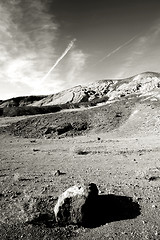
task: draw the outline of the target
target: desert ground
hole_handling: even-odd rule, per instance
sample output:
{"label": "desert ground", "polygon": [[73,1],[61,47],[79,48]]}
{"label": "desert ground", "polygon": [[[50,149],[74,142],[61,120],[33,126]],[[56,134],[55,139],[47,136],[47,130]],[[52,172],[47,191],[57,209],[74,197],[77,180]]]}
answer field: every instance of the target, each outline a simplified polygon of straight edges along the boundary
{"label": "desert ground", "polygon": [[[5,240],[12,239],[100,239],[160,239],[160,223],[159,219],[160,215],[160,135],[152,133],[148,134],[126,135],[119,134],[119,130],[108,133],[102,132],[96,133],[92,131],[82,136],[67,137],[58,139],[34,138],[25,138],[13,135],[8,132],[2,131],[0,135],[0,149],[1,167],[0,171],[1,187],[0,191],[1,209],[0,225],[1,224],[0,238]],[[22,208],[26,197],[50,197],[56,201],[59,195],[71,186],[82,181],[91,182],[97,185],[101,199],[100,206],[96,207],[100,209],[100,214],[98,215],[94,226],[80,227],[75,225],[63,226],[57,226],[56,224],[43,221],[31,223],[25,221],[25,214]],[[8,125],[26,117],[15,118],[1,118],[1,126]],[[134,205],[127,206],[127,199],[132,199]],[[56,170],[60,170],[61,174],[56,174]],[[127,215],[122,211],[128,211]],[[128,126],[122,125],[123,129]]]}

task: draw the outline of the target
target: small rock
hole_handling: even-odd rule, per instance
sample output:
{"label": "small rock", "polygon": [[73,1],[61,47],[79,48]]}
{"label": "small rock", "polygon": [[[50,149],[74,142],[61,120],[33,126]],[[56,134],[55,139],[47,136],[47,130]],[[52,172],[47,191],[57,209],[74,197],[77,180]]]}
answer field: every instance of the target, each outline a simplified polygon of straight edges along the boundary
{"label": "small rock", "polygon": [[156,205],[152,205],[152,208],[157,208],[157,206]]}
{"label": "small rock", "polygon": [[54,172],[54,176],[58,176],[66,174],[64,173],[59,170],[57,170]]}
{"label": "small rock", "polygon": [[63,193],[60,195],[54,209],[56,220],[59,224],[64,225],[75,224],[82,225],[86,223],[89,219],[91,216],[91,212],[93,215],[94,209],[93,209],[94,204],[93,204],[98,195],[98,191],[97,186],[93,183],[89,183],[91,184],[80,184],[73,186],[68,189]]}
{"label": "small rock", "polygon": [[33,149],[34,152],[41,151],[38,149]]}
{"label": "small rock", "polygon": [[103,194],[105,192],[103,190],[99,190],[99,194]]}
{"label": "small rock", "polygon": [[57,176],[61,175],[60,174],[60,170],[56,170],[58,171],[55,171],[54,175]]}
{"label": "small rock", "polygon": [[155,231],[155,236],[158,236],[158,231]]}

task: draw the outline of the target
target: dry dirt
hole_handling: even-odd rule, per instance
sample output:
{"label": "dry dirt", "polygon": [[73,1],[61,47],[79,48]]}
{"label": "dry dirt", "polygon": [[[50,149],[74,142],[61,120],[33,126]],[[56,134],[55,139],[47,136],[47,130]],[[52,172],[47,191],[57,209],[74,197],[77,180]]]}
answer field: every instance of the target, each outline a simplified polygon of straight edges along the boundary
{"label": "dry dirt", "polygon": [[[160,111],[159,102],[147,102],[139,104],[130,104],[130,102],[124,105],[123,102],[116,104],[103,106],[100,108],[95,108],[89,111],[70,111],[42,116],[25,116],[10,118],[0,118],[0,126],[2,127],[0,135],[0,158],[1,162],[0,173],[1,186],[0,187],[0,239],[8,240],[21,239],[27,240],[52,239],[113,239],[117,240],[144,239],[156,240],[160,239],[160,123]],[[72,226],[72,225],[65,227],[59,226],[53,221],[48,221],[44,218],[39,221],[30,223],[26,222],[26,215],[23,209],[26,199],[44,199],[51,200],[56,203],[58,196],[69,187],[77,183],[83,181],[92,182],[96,184],[99,190],[99,200],[94,213],[99,212],[99,214],[95,214],[95,218],[94,225],[84,227]],[[44,126],[52,126],[56,121],[62,125],[66,122],[86,120],[90,128],[85,131],[85,136],[75,136],[65,137],[65,134],[56,139],[54,135],[46,136],[42,134]],[[54,174],[59,170],[62,174]],[[7,131],[3,128],[9,126]],[[13,133],[20,136],[12,136]],[[29,136],[33,138],[22,138]],[[132,200],[131,204],[128,203]]]}
{"label": "dry dirt", "polygon": [[[0,239],[6,240],[11,239],[106,239],[137,239],[160,239],[160,136],[129,137],[123,138],[117,137],[116,133],[108,135],[103,133],[99,134],[89,134],[85,136],[78,136],[73,138],[55,139],[27,139],[12,136],[6,133],[0,135],[0,148],[1,167],[0,171],[1,187],[0,191],[1,209],[1,217],[0,222],[1,226]],[[24,223],[24,214],[22,210],[23,201],[26,196],[42,196],[46,197],[51,196],[56,200],[60,193],[76,183],[82,181],[82,179],[96,184],[103,199],[101,209],[101,213],[94,227],[79,227],[75,226],[61,227],[54,225],[48,225],[43,222],[34,224]],[[128,197],[138,204],[140,211],[135,212],[126,216],[118,208],[125,209],[125,204]],[[110,218],[105,218],[104,214],[107,210],[114,215]],[[56,170],[60,170],[63,174],[56,176],[55,174]],[[117,214],[113,210],[117,208]],[[110,195],[110,200],[106,197]]]}

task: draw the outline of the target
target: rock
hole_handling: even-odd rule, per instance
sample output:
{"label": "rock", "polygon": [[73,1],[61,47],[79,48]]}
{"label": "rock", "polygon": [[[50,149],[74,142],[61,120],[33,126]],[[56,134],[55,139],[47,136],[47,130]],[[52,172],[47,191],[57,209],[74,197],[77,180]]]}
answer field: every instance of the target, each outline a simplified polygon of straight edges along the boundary
{"label": "rock", "polygon": [[40,149],[33,149],[34,152],[36,152],[40,151]]}
{"label": "rock", "polygon": [[93,183],[88,184],[84,183],[86,184],[80,184],[73,186],[68,189],[63,193],[60,195],[54,209],[55,217],[58,224],[63,225],[75,224],[79,225],[83,225],[87,223],[91,217],[91,216],[94,212],[94,203],[95,203],[98,196],[98,191],[97,186]]}
{"label": "rock", "polygon": [[53,172],[53,175],[56,176],[65,175],[66,173],[59,171],[61,170],[55,170],[57,171]]}
{"label": "rock", "polygon": [[56,170],[54,173],[54,176],[59,176],[61,174],[60,170]]}

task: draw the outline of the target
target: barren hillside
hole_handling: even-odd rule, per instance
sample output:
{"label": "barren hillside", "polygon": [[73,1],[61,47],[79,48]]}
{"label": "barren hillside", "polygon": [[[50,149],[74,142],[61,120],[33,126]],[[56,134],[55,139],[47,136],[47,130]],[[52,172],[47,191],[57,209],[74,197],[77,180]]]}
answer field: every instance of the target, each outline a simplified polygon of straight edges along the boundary
{"label": "barren hillside", "polygon": [[[35,102],[29,107],[13,107],[11,108],[5,107],[3,113],[9,114],[12,116],[20,115],[39,114],[39,115],[27,118],[27,117],[20,121],[15,122],[3,131],[8,131],[18,136],[29,137],[36,137],[40,138],[44,137],[49,138],[59,138],[69,136],[83,135],[90,132],[105,132],[107,133],[116,131],[119,135],[124,135],[126,136],[138,134],[142,135],[153,134],[159,134],[160,118],[160,108],[159,104],[160,98],[160,74],[146,72],[127,79],[117,80],[108,80],[98,81],[84,88],[80,86],[49,96],[43,98],[39,101]],[[20,103],[30,101],[38,98],[28,98],[23,99],[19,98],[16,102]],[[72,104],[79,104],[79,105],[73,105],[74,109],[77,106],[78,109],[63,110],[66,108],[70,108]],[[55,105],[59,103],[64,104],[68,103],[70,105]],[[87,105],[90,101],[94,105]],[[80,102],[84,102],[82,106]],[[45,115],[41,115],[42,112]]]}
{"label": "barren hillside", "polygon": [[158,94],[157,92],[155,93],[155,97],[159,99],[160,97],[160,74],[158,73],[147,72],[145,73],[139,74],[130,78],[125,79],[109,80],[101,80],[94,83],[89,84],[86,86],[78,86],[61,92],[56,94],[50,95],[47,97],[42,99],[42,100],[34,102],[32,105],[35,106],[42,106],[60,104],[85,102],[92,101],[95,99],[100,99],[104,96],[108,98],[108,101],[117,99],[121,99],[121,98],[126,96],[128,97],[133,95],[134,94],[141,97],[144,96],[154,95],[153,91],[155,91],[158,89]]}
{"label": "barren hillside", "polygon": [[62,91],[58,93],[46,96],[32,96],[20,97],[14,98],[0,102],[0,108],[9,107],[33,106],[42,106],[57,105],[69,103],[73,104],[83,102],[90,102],[94,100],[105,101],[109,101],[118,99],[118,100],[124,97],[132,97],[132,95],[136,95],[136,97],[148,97],[150,96],[156,99],[160,99],[160,74],[152,72],[145,72],[129,78],[123,79],[116,79],[100,80],[89,84],[85,86],[81,86],[81,85]]}

